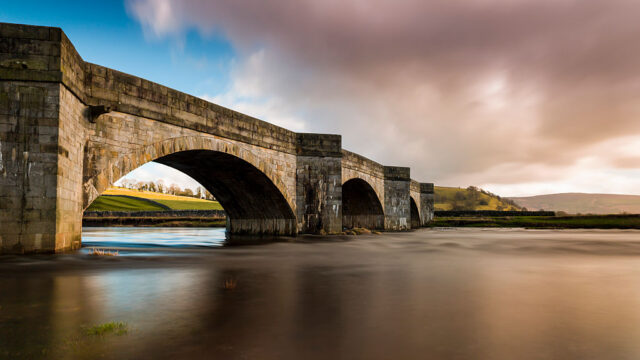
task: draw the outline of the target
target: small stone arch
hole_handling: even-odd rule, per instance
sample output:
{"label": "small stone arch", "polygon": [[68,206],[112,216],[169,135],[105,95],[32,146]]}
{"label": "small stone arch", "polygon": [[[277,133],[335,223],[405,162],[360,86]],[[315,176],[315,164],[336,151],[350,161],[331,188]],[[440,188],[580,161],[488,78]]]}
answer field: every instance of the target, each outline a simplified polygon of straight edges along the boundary
{"label": "small stone arch", "polygon": [[420,226],[420,215],[418,207],[416,202],[413,197],[410,197],[410,210],[411,228],[419,228]]}
{"label": "small stone arch", "polygon": [[357,177],[353,177],[342,184],[343,218],[343,228],[349,228],[362,227],[372,229],[384,229],[384,213],[382,204],[377,194],[372,186],[366,181]]}

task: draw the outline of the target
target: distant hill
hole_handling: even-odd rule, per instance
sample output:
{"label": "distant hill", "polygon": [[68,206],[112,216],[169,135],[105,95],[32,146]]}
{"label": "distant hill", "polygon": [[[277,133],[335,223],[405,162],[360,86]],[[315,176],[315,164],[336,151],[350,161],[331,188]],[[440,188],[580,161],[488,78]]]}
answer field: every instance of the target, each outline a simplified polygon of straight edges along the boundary
{"label": "distant hill", "polygon": [[561,211],[572,214],[616,214],[621,213],[640,214],[640,196],[634,195],[600,194],[578,193],[561,193],[557,194],[540,195],[528,197],[510,197],[510,199],[529,210],[538,210],[542,209],[547,210]]}
{"label": "distant hill", "polygon": [[494,210],[515,211],[522,209],[517,203],[484,190],[471,186],[467,188],[461,188],[434,186],[435,210]]}

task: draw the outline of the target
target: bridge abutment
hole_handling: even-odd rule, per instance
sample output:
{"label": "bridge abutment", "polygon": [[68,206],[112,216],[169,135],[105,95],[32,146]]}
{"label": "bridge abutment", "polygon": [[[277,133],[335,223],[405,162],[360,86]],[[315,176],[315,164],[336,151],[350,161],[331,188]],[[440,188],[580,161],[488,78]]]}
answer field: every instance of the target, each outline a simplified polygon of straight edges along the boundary
{"label": "bridge abutment", "polygon": [[75,142],[78,134],[83,132],[75,123],[74,114],[66,103],[65,90],[59,83],[43,82],[1,81],[0,86],[0,253],[52,252],[80,247],[82,210],[81,197],[82,146]]}

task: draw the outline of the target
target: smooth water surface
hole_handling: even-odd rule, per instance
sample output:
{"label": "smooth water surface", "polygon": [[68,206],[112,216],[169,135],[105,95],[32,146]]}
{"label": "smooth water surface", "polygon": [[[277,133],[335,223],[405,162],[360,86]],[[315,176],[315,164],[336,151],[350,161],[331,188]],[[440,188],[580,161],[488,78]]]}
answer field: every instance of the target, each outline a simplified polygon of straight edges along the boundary
{"label": "smooth water surface", "polygon": [[[130,248],[116,257],[93,257],[84,252],[54,256],[0,257],[0,358],[103,359],[567,359],[640,359],[640,231],[510,230],[478,229],[426,229],[405,233],[334,237],[300,237],[295,241],[256,246],[193,248],[165,246],[161,248]],[[176,229],[144,228],[125,233],[146,242],[171,241]],[[87,335],[87,327],[111,321],[127,322],[129,332],[124,335]],[[88,230],[86,236],[99,243],[124,236],[122,228]],[[213,241],[203,237],[197,244]]]}
{"label": "smooth water surface", "polygon": [[159,247],[215,247],[224,245],[225,239],[225,228],[199,228],[195,227],[171,228],[123,227],[84,227],[83,232],[82,243],[83,247],[124,247],[128,248]]}

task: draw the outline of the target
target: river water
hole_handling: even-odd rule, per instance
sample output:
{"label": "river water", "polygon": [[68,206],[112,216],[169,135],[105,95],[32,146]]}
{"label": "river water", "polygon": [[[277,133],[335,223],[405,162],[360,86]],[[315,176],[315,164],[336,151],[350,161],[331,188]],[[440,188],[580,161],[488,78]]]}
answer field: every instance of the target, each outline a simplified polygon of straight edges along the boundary
{"label": "river water", "polygon": [[[85,230],[85,245],[120,248],[119,257],[90,257],[88,247],[76,253],[52,256],[0,256],[0,359],[353,359],[640,359],[640,231],[484,229],[426,229],[403,233],[333,237],[299,237],[295,241],[246,246],[223,246],[224,231],[217,229],[103,228]],[[87,335],[88,327],[112,321],[126,322],[127,334]]]}

